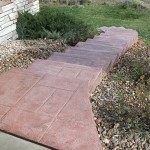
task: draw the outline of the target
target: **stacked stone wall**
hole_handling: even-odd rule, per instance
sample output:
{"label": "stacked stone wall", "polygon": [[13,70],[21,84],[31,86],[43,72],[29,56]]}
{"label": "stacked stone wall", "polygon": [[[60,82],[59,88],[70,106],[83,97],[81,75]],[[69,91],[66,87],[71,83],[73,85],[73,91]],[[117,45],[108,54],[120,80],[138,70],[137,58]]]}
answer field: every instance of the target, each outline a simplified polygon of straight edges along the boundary
{"label": "stacked stone wall", "polygon": [[18,12],[22,12],[27,11],[33,14],[37,13],[39,10],[39,0],[0,0],[0,42],[6,40],[13,40],[17,38],[16,28],[16,24],[18,16]]}

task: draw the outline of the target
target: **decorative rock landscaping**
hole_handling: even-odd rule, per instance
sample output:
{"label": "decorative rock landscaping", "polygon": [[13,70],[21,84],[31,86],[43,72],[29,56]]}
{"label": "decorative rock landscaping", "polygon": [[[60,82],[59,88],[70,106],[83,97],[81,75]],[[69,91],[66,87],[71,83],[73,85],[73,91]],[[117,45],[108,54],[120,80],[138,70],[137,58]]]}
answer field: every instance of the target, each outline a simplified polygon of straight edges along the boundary
{"label": "decorative rock landscaping", "polygon": [[40,40],[26,40],[22,41],[18,40],[14,41],[9,41],[1,42],[0,45],[0,73],[4,72],[15,67],[23,68],[27,68],[34,60],[39,59],[46,59],[55,52],[63,52],[66,47],[67,46],[60,41],[46,40],[38,39]]}
{"label": "decorative rock landscaping", "polygon": [[[147,117],[146,121],[143,120],[141,126],[140,121],[144,115],[146,119],[146,115],[149,111],[147,106],[143,112],[141,109],[150,104],[150,87],[148,83],[150,80],[150,59],[148,55],[148,48],[141,42],[139,42],[133,46],[122,56],[120,58],[118,62],[113,69],[108,75],[100,84],[95,90],[92,94],[90,99],[93,107],[93,111],[100,139],[105,150],[114,150],[118,149],[125,150],[150,150],[150,121]],[[129,80],[128,76],[130,77],[133,72],[131,66],[134,65],[130,62],[131,58],[134,63],[136,62],[139,63],[137,67],[142,68],[146,71],[145,77],[145,84],[143,81],[144,78],[139,78],[135,86],[132,80]],[[116,116],[120,114],[120,110],[113,110],[121,107],[121,114],[127,109],[127,105],[123,104],[124,108],[120,105],[119,101],[121,98],[118,93],[122,91],[122,95],[124,92],[126,97],[125,102],[132,105],[133,107],[128,108],[128,114],[125,114],[118,119]],[[140,91],[142,88],[145,92],[143,97],[139,97]],[[136,85],[140,85],[142,87],[141,89]],[[133,125],[136,124],[134,128],[130,125]],[[131,63],[128,66],[127,63]],[[139,126],[140,124],[140,128],[136,128]],[[122,77],[120,80],[120,75]],[[128,60],[128,62],[125,61]],[[132,118],[133,115],[133,120]]]}
{"label": "decorative rock landscaping", "polygon": [[[93,90],[97,84],[99,84],[102,79],[118,59],[125,51],[138,41],[138,33],[133,30],[123,28],[111,27],[104,27],[100,29],[105,33],[88,40],[86,42],[78,43],[76,47],[71,47],[66,49],[65,53],[55,53],[46,60],[38,60],[26,69],[14,69],[0,75],[0,86],[0,109],[2,110],[0,116],[0,129],[17,135],[41,144],[63,150],[73,150],[77,149],[84,150],[102,150],[93,116],[91,105],[88,99],[89,95]],[[108,143],[107,138],[104,142]]]}

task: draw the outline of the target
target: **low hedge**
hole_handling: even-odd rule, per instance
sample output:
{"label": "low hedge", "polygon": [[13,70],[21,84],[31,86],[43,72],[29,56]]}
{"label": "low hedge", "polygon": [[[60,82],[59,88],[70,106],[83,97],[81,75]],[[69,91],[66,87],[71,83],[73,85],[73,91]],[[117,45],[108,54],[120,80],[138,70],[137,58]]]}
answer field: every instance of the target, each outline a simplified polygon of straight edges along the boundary
{"label": "low hedge", "polygon": [[27,12],[21,13],[20,12],[17,24],[17,30],[19,37],[19,39],[36,39],[40,38],[45,39],[43,38],[52,39],[59,39],[64,40],[67,44],[71,45],[75,45],[77,42],[86,40],[87,38],[92,37],[96,34],[96,30],[90,25],[85,23],[81,20],[76,18],[76,17],[63,12],[62,10],[56,7],[43,7],[40,12],[35,15],[33,15]]}

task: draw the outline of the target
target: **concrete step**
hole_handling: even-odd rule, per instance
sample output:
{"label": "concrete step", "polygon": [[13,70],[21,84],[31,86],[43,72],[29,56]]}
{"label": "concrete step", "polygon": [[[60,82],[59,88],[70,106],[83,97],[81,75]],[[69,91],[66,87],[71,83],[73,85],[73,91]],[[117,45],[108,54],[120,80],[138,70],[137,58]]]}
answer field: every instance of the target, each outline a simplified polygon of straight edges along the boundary
{"label": "concrete step", "polygon": [[63,53],[56,52],[52,55],[57,56],[62,56],[63,58],[63,56],[67,57],[80,58],[84,59],[93,60],[94,58],[95,62],[101,63],[102,61],[102,63],[106,61],[108,62],[111,61],[109,62],[113,61],[113,63],[116,58],[118,56],[114,54],[108,54],[108,53],[105,55],[102,54],[104,53],[99,53],[99,55],[95,55],[94,52],[90,55],[89,56],[88,52],[82,53],[81,54],[79,50],[77,53],[72,53],[72,51],[67,51],[69,52]]}
{"label": "concrete step", "polygon": [[82,48],[86,48],[90,49],[91,47],[91,49],[104,51],[107,50],[105,51],[111,50],[119,53],[119,54],[123,53],[121,52],[127,49],[125,48],[121,45],[114,44],[110,43],[102,42],[92,42],[94,43],[90,42],[77,42],[79,43],[75,46],[78,47]]}
{"label": "concrete step", "polygon": [[56,76],[58,76],[73,79],[78,79],[84,81],[88,81],[89,83],[89,88],[91,93],[92,91],[98,83],[100,83],[101,80],[106,73],[99,69],[86,66],[81,65],[73,64],[66,63],[53,61],[49,60],[37,60],[30,66],[29,67],[26,71],[28,72],[32,72],[42,74],[46,74],[44,73],[50,74]]}
{"label": "concrete step", "polygon": [[110,40],[115,41],[119,41],[123,42],[121,43],[126,42],[129,47],[130,47],[134,44],[132,43],[136,43],[138,39],[137,40],[137,36],[129,35],[117,35],[119,36],[115,35],[102,35],[100,36],[94,37],[94,39],[92,40],[97,41],[107,40],[112,41]]}
{"label": "concrete step", "polygon": [[57,55],[55,54],[51,56],[48,60],[50,60],[62,62],[74,64],[77,64],[87,66],[101,69],[106,72],[108,71],[110,66],[112,65],[111,61],[107,61],[103,59],[99,59],[99,58],[94,59],[90,57],[89,58],[77,57],[67,56],[63,54],[59,54]]}
{"label": "concrete step", "polygon": [[98,50],[87,48],[80,48],[82,47],[78,48],[79,47],[75,48],[77,47],[69,49],[66,51],[67,56],[68,54],[73,56],[76,57],[90,57],[88,56],[96,58],[98,57],[99,58],[103,58],[109,61],[110,61],[111,59],[114,64],[115,62],[119,55],[118,56],[118,52],[115,52],[114,50],[114,52],[110,50],[105,50],[107,51],[103,50],[104,51]]}
{"label": "concrete step", "polygon": [[111,46],[119,46],[123,48],[123,49],[126,48],[124,49],[128,48],[128,42],[124,40],[120,40],[110,39],[112,40],[104,39],[97,39],[91,40],[93,39],[87,39],[86,41],[87,43],[100,44],[98,45],[103,44],[107,45],[107,44]]}
{"label": "concrete step", "polygon": [[66,50],[67,51],[68,50],[72,50],[70,49],[75,50],[73,49],[77,50],[84,49],[85,50],[92,51],[96,51],[101,52],[99,51],[104,52],[108,52],[112,53],[110,52],[117,53],[115,52],[120,53],[122,49],[122,47],[119,47],[115,46],[117,47],[109,45],[95,44],[84,42],[80,42],[75,46],[77,47],[71,47]]}

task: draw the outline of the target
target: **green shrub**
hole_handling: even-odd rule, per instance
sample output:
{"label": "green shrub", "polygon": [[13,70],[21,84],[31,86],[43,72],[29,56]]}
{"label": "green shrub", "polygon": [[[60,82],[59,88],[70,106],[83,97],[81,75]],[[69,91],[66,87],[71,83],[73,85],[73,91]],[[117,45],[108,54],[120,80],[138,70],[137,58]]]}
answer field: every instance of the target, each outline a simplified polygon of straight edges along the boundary
{"label": "green shrub", "polygon": [[89,37],[93,37],[96,32],[97,31],[93,29],[91,25],[86,24],[82,21],[79,19],[75,18],[75,17],[63,12],[63,10],[58,8],[52,7],[53,8],[45,7],[38,13],[39,14],[33,15],[29,14],[28,12],[22,13],[19,14],[19,16],[17,24],[17,30],[19,37],[19,39],[28,39],[47,38],[58,39],[62,39],[66,40],[67,44],[74,45],[77,43],[77,42],[86,40]]}

